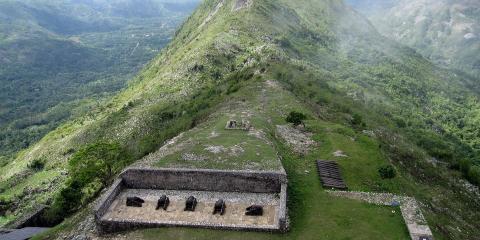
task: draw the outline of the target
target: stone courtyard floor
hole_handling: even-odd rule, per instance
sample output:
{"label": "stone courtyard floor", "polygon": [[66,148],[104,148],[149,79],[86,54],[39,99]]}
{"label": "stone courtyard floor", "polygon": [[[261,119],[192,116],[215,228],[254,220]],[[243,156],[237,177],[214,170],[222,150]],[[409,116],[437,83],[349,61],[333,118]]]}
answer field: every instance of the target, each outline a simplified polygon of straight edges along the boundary
{"label": "stone courtyard floor", "polygon": [[[251,227],[260,228],[274,228],[278,225],[277,218],[279,202],[278,195],[274,194],[256,193],[239,193],[217,192],[191,191],[156,190],[134,189],[125,189],[112,204],[107,212],[102,218],[103,220],[116,221],[146,222],[153,223],[175,225],[187,225],[191,226],[200,225],[221,226],[234,228],[239,227],[247,228]],[[264,206],[264,212],[263,216],[245,216],[245,209],[254,204]],[[195,212],[184,212],[186,198],[193,196],[197,198],[198,203]],[[170,204],[167,210],[155,210],[159,197],[165,194],[170,198]],[[225,214],[221,216],[219,214],[213,215],[213,206],[218,199],[223,199],[226,204]],[[126,206],[126,197],[141,197],[145,202],[141,208]]]}

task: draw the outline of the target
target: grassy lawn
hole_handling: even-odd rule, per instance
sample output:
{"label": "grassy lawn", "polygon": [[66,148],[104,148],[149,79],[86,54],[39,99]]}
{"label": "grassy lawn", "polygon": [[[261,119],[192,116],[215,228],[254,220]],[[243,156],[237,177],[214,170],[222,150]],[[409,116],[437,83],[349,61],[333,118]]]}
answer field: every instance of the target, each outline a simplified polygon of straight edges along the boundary
{"label": "grassy lawn", "polygon": [[[249,120],[257,129],[263,125],[264,119],[257,117],[250,117],[242,118],[223,115],[206,124],[202,124],[202,126],[185,134],[183,140],[189,140],[194,144],[186,149],[167,156],[159,161],[155,166],[164,167],[179,167],[196,168],[219,169],[243,170],[247,169],[258,170],[277,170],[281,169],[281,164],[274,148],[267,138],[263,139],[243,130],[225,130],[226,122],[233,118],[239,122],[243,119]],[[182,154],[192,154],[201,160],[184,160]],[[217,148],[218,152],[212,152],[211,148]]]}
{"label": "grassy lawn", "polygon": [[[320,144],[304,157],[293,154],[280,142],[273,138],[275,149],[282,157],[282,163],[288,174],[289,180],[289,214],[291,221],[291,230],[285,234],[260,233],[182,228],[168,228],[140,230],[132,234],[136,237],[144,239],[156,239],[160,236],[165,239],[344,239],[409,239],[408,232],[399,209],[390,207],[377,206],[353,200],[343,199],[330,196],[322,189],[318,175],[316,171],[315,160],[320,159],[336,160],[340,165],[348,186],[354,190],[376,190],[395,191],[398,186],[404,184],[402,178],[398,177],[393,180],[383,180],[378,176],[377,168],[388,163],[379,150],[377,142],[364,134],[358,133],[345,126],[314,119],[307,122],[307,129],[314,134],[313,138]],[[249,106],[260,106],[265,103],[265,112],[258,108],[256,124],[260,124],[269,137],[274,135],[275,125],[285,124],[284,115],[294,109],[310,113],[292,95],[280,89],[267,87],[263,94],[256,94],[257,98],[249,99]],[[241,132],[231,132],[215,140],[207,139],[213,128],[206,128],[189,137],[199,136],[203,137],[203,144],[221,144],[229,146],[240,140],[245,141],[245,136],[240,136]],[[215,131],[224,135],[224,127],[228,118],[220,117],[214,126]],[[239,92],[239,97],[260,89],[256,86],[247,88],[245,92]],[[339,158],[333,156],[333,151],[342,150],[348,157]],[[181,156],[177,155],[165,158],[170,163]],[[202,151],[203,145],[199,145],[188,151]],[[257,120],[270,118],[270,124]],[[255,142],[249,146],[255,149]],[[214,163],[213,167],[223,167]],[[242,158],[231,160],[236,161]]]}
{"label": "grassy lawn", "polygon": [[[190,142],[191,144],[175,153],[167,156],[153,164],[164,167],[175,166],[224,169],[240,169],[257,164],[262,169],[278,168],[283,165],[289,177],[288,204],[291,230],[286,234],[230,231],[187,228],[171,228],[145,229],[125,233],[128,239],[246,239],[323,239],[328,240],[363,239],[367,240],[378,239],[409,239],[408,231],[398,208],[371,205],[363,202],[330,196],[322,189],[316,169],[315,159],[336,160],[340,165],[347,184],[351,190],[401,192],[398,188],[405,185],[405,180],[400,176],[392,180],[383,180],[378,177],[377,167],[389,163],[379,149],[375,140],[344,125],[323,121],[312,117],[306,123],[307,130],[313,133],[313,139],[318,142],[318,147],[312,148],[310,152],[304,156],[296,155],[275,136],[276,125],[286,124],[284,117],[290,111],[295,110],[304,112],[311,116],[315,116],[289,93],[280,88],[259,83],[258,85],[249,86],[235,94],[232,101],[223,106],[229,111],[220,111],[194,129],[185,133],[177,143]],[[246,109],[252,113],[248,119],[257,130],[261,129],[265,134],[266,140],[250,135],[246,131],[236,130],[225,130],[226,121],[243,117]],[[206,146],[212,145],[227,148],[240,144],[245,152],[234,157],[227,152],[214,154],[205,150]],[[51,238],[47,235],[73,227],[76,221],[74,217],[39,239]],[[207,158],[203,161],[182,161],[182,153],[190,153]],[[234,101],[248,99],[240,108],[233,107]],[[334,157],[333,153],[339,149],[349,157]],[[281,164],[277,157],[281,155]]]}
{"label": "grassy lawn", "polygon": [[132,235],[145,239],[156,239],[160,236],[164,239],[329,239],[410,239],[400,212],[397,208],[375,206],[357,201],[338,198],[330,196],[322,190],[316,171],[314,163],[309,159],[301,158],[284,154],[283,163],[289,175],[289,212],[291,219],[291,230],[285,234],[258,233],[182,228],[168,228],[141,230]]}

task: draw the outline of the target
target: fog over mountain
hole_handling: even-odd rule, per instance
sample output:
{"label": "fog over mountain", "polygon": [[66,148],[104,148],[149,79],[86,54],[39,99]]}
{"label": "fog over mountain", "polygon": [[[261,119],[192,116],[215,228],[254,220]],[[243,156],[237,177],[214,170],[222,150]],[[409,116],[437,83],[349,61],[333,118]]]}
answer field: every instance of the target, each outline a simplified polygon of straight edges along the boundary
{"label": "fog over mountain", "polygon": [[480,2],[475,0],[427,0],[361,1],[349,0],[348,3],[368,17],[381,33],[401,43],[405,44],[414,48],[426,57],[443,66],[463,71],[471,75],[478,80],[480,76],[480,35]]}

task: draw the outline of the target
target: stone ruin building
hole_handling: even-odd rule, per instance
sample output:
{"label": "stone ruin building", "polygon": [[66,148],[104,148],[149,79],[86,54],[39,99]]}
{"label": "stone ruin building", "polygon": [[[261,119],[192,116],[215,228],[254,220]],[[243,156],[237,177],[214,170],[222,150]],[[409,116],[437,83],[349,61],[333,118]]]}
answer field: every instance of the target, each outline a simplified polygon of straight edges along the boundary
{"label": "stone ruin building", "polygon": [[109,233],[139,228],[149,228],[171,226],[204,227],[209,228],[264,231],[286,231],[287,227],[286,193],[287,185],[287,179],[284,171],[269,172],[263,171],[232,171],[188,169],[136,168],[130,168],[123,172],[108,191],[104,195],[95,209],[95,219],[98,229],[104,233]]}

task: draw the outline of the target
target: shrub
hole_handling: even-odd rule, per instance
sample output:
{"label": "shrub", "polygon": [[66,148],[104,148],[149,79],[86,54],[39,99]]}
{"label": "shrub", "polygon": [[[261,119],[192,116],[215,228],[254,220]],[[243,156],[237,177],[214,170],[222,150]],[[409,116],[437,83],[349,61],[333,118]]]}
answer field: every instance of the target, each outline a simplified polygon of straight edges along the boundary
{"label": "shrub", "polygon": [[407,126],[407,124],[403,118],[397,117],[399,118],[395,118],[394,120],[397,126],[397,127],[402,128],[408,127]]}
{"label": "shrub", "polygon": [[458,170],[460,170],[464,175],[468,175],[469,172],[472,164],[471,160],[467,159],[463,159],[458,162]]}
{"label": "shrub", "polygon": [[82,191],[81,192],[82,187],[80,181],[70,179],[67,183],[67,186],[61,190],[59,194],[57,194],[51,207],[44,212],[41,217],[43,222],[48,226],[53,226],[60,223],[64,219],[77,210],[81,207]]}
{"label": "shrub", "polygon": [[294,111],[293,111],[291,112],[290,112],[286,119],[287,122],[291,123],[295,126],[297,126],[304,123],[302,122],[307,119],[306,115],[302,113]]}
{"label": "shrub", "polygon": [[73,213],[81,207],[87,202],[94,198],[102,188],[108,185],[119,171],[129,164],[132,157],[128,154],[126,150],[117,143],[102,142],[98,142],[93,144],[88,145],[77,152],[73,155],[69,163],[69,172],[70,176],[66,184],[65,188],[60,191],[55,198],[51,208],[48,209],[44,215],[46,221],[53,224],[62,221],[64,218]]}
{"label": "shrub", "polygon": [[89,145],[75,153],[69,163],[69,170],[71,178],[76,181],[79,181],[82,187],[97,180],[101,181],[106,187],[113,178],[115,174],[128,164],[129,158],[125,150],[117,143],[98,142],[94,144]]}
{"label": "shrub", "polygon": [[391,179],[395,177],[396,175],[396,171],[393,166],[389,165],[385,166],[383,166],[378,169],[379,174],[382,179]]}
{"label": "shrub", "polygon": [[471,183],[476,185],[479,186],[480,184],[480,167],[478,166],[474,166],[470,167],[467,177],[467,178]]}
{"label": "shrub", "polygon": [[7,211],[10,209],[13,203],[13,201],[12,200],[5,197],[0,197],[0,216],[5,216]]}
{"label": "shrub", "polygon": [[365,123],[363,122],[363,118],[360,114],[356,113],[354,114],[353,114],[351,122],[353,126],[365,126]]}
{"label": "shrub", "polygon": [[31,169],[35,171],[40,171],[44,169],[45,165],[45,161],[42,159],[36,159],[34,160],[27,166]]}

